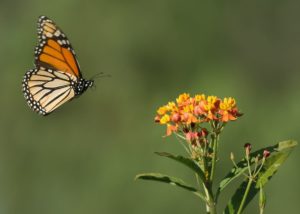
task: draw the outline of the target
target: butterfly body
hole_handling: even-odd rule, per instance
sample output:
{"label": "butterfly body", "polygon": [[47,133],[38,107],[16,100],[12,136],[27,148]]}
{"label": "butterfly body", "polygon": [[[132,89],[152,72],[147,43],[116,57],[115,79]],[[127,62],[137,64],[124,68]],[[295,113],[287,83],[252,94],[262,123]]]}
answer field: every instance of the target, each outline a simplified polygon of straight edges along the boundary
{"label": "butterfly body", "polygon": [[23,90],[24,96],[30,108],[42,115],[47,115],[63,104],[79,96],[87,90],[87,88],[92,87],[94,82],[93,80],[85,80],[82,76],[78,62],[74,51],[69,41],[63,32],[58,28],[54,22],[45,16],[40,16],[38,23],[38,33],[39,43],[35,49],[35,68],[26,72],[23,79]]}

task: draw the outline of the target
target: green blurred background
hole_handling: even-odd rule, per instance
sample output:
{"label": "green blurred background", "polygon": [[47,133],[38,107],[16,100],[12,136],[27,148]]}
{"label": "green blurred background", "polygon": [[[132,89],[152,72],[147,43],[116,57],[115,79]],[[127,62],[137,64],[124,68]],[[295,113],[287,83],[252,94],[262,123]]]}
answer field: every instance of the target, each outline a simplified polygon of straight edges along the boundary
{"label": "green blurred background", "polygon": [[[0,95],[1,99],[0,128],[0,214],[37,214],[128,213],[132,214],[175,213],[203,213],[203,203],[191,194],[182,190],[158,183],[133,181],[135,174],[142,172],[162,172],[191,181],[193,176],[191,172],[171,161],[155,156],[153,151],[167,151],[184,155],[183,150],[174,138],[162,138],[165,132],[164,128],[153,123],[156,109],[183,92],[213,94],[219,96],[234,96],[240,108],[245,114],[242,118],[226,127],[221,144],[221,154],[217,175],[220,180],[230,168],[229,152],[233,151],[239,159],[242,155],[244,142],[252,142],[255,149],[287,139],[300,139],[299,126],[300,110],[300,25],[300,1],[263,1],[255,0],[246,2],[234,1],[227,2],[191,0],[187,1],[167,0],[140,1],[134,0],[102,0],[86,1],[64,0],[43,1],[39,0],[17,1],[0,0],[0,56],[1,74]],[[97,89],[88,91],[81,97],[65,105],[49,116],[42,117],[34,113],[28,108],[21,91],[21,83],[24,73],[33,66],[33,51],[37,41],[36,24],[39,15],[49,16],[63,29],[75,48],[84,76],[88,78],[100,72],[111,74],[111,78],[97,79]],[[299,165],[299,149],[297,149],[266,187],[268,199],[265,213],[299,213],[300,204]],[[237,182],[220,197],[220,211],[239,182]],[[257,199],[247,207],[246,213],[258,213]]]}

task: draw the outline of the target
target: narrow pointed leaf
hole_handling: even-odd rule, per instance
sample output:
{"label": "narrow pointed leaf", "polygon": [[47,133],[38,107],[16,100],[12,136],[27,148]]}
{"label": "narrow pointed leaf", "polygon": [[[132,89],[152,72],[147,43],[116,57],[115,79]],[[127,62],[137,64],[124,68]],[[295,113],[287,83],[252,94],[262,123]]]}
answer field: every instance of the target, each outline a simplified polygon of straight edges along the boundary
{"label": "narrow pointed leaf", "polygon": [[[245,158],[238,162],[237,164],[238,168],[235,167],[231,169],[231,170],[221,181],[218,188],[216,197],[218,197],[221,191],[230,183],[245,172],[248,168],[247,167],[247,162]],[[249,161],[251,165],[255,163],[255,159],[257,155],[261,155],[262,156],[264,150],[268,150],[271,154],[271,155],[277,152],[284,151],[287,149],[290,149],[297,145],[297,142],[292,140],[287,140],[289,141],[283,141],[273,146],[266,147],[258,150],[254,152],[250,153],[250,161]]]}
{"label": "narrow pointed leaf", "polygon": [[[275,149],[271,152],[271,156],[267,158],[263,167],[258,176],[257,181],[252,183],[250,190],[245,202],[243,209],[244,210],[249,203],[266,183],[272,178],[277,171],[279,167],[283,164],[291,152],[297,144],[297,142],[291,140],[289,141],[285,141],[278,143]],[[227,205],[224,212],[226,214],[234,214],[238,210],[244,193],[248,182],[246,179],[239,187],[234,194]]]}
{"label": "narrow pointed leaf", "polygon": [[206,181],[204,173],[200,167],[193,159],[185,157],[178,155],[178,156],[170,154],[171,153],[161,152],[156,152],[154,153],[160,156],[166,157],[177,161],[191,169],[196,173],[204,184],[206,183]]}
{"label": "narrow pointed leaf", "polygon": [[140,174],[136,175],[135,180],[139,179],[146,180],[156,181],[165,183],[169,184],[173,186],[177,186],[189,191],[193,192],[195,194],[205,201],[206,200],[204,196],[194,187],[191,186],[187,184],[182,180],[178,178],[169,176],[164,174],[156,173],[142,173],[144,174]]}

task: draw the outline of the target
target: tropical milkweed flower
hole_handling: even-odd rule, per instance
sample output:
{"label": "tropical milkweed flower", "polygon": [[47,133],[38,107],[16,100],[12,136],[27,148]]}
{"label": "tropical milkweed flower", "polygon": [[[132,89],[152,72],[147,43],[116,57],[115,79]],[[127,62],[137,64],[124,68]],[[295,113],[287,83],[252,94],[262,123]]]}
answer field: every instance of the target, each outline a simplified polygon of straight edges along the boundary
{"label": "tropical milkweed flower", "polygon": [[193,130],[193,127],[197,127],[206,122],[215,121],[221,123],[226,123],[235,120],[242,115],[238,110],[236,102],[234,98],[230,97],[226,97],[222,99],[216,96],[207,96],[204,94],[196,94],[195,96],[191,96],[187,93],[183,93],[177,97],[175,102],[171,101],[164,105],[158,108],[156,117],[155,118],[155,122],[167,126],[167,136],[172,134],[174,132],[182,131],[186,136],[186,140],[197,139],[197,134],[196,136],[197,131]]}
{"label": "tropical milkweed flower", "polygon": [[222,121],[226,122],[230,120],[236,120],[240,113],[238,111],[236,106],[236,102],[234,98],[230,97],[228,98],[224,98],[222,102],[220,104],[220,114],[222,117]]}
{"label": "tropical milkweed flower", "polygon": [[[173,134],[183,147],[188,156],[176,155],[165,152],[156,152],[156,154],[162,157],[171,159],[180,163],[193,170],[196,175],[196,183],[204,189],[195,187],[188,186],[179,178],[159,173],[143,173],[136,176],[136,179],[158,181],[175,185],[176,186],[190,190],[202,199],[206,205],[206,213],[217,213],[217,203],[222,189],[218,188],[214,193],[214,188],[217,166],[222,161],[220,157],[220,139],[227,123],[236,120],[243,115],[239,110],[236,100],[232,97],[227,97],[221,98],[213,95],[197,94],[193,96],[187,93],[182,93],[177,98],[158,108],[154,119],[156,123],[166,127],[166,136]],[[247,204],[245,201],[252,194],[251,189],[264,175],[273,176],[276,171],[271,169],[278,168],[298,142],[291,140],[287,140],[276,144],[276,145],[252,152],[252,145],[248,142],[244,144],[244,150],[245,154],[241,161],[236,163],[234,154],[230,152],[230,158],[233,164],[233,169],[229,170],[230,178],[235,178],[241,176],[245,176],[243,183],[247,185],[247,188],[242,189],[238,187],[239,194],[234,193],[230,206],[225,208],[225,213],[230,209],[235,210],[239,213],[244,210]],[[265,180],[259,186],[260,195],[259,206],[261,214],[264,210],[265,200],[264,190]],[[222,185],[223,180],[219,185],[224,189],[226,185]],[[284,153],[284,158],[281,157]]]}

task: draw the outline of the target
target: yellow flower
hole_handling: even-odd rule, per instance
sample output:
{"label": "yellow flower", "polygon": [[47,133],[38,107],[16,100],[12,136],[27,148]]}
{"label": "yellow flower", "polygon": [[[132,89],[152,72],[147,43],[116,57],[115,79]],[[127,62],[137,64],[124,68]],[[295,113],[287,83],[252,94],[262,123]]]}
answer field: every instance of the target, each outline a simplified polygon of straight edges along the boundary
{"label": "yellow flower", "polygon": [[204,102],[204,108],[206,111],[210,111],[215,109],[216,107],[216,103],[218,100],[219,99],[215,96],[208,96],[207,98],[207,102]]}
{"label": "yellow flower", "polygon": [[194,111],[194,105],[190,104],[191,105],[187,105],[183,107],[183,112],[189,113],[193,113]]}
{"label": "yellow flower", "polygon": [[203,94],[197,94],[195,97],[195,101],[198,102],[199,102],[203,100],[205,100],[205,95]]}
{"label": "yellow flower", "polygon": [[180,94],[178,98],[176,100],[178,104],[182,104],[187,101],[190,97],[190,95],[186,93],[182,93],[184,94]]}
{"label": "yellow flower", "polygon": [[230,97],[229,98],[225,98],[224,97],[223,102],[220,103],[220,108],[221,110],[225,110],[226,111],[231,110],[236,107],[236,102],[234,98]]}
{"label": "yellow flower", "polygon": [[162,115],[166,114],[166,113],[168,110],[167,106],[164,106],[160,107],[157,111],[158,115]]}
{"label": "yellow flower", "polygon": [[216,102],[218,98],[215,96],[208,96],[207,98],[207,102],[211,104],[215,104],[215,102]]}
{"label": "yellow flower", "polygon": [[167,111],[172,111],[173,112],[178,110],[178,109],[175,103],[173,102],[168,102],[168,105],[167,103],[166,108],[169,110]]}
{"label": "yellow flower", "polygon": [[236,102],[234,98],[230,97],[228,98],[224,98],[222,102],[220,104],[220,108],[219,113],[221,116],[221,121],[226,122],[230,121],[235,120],[242,115],[238,110],[236,106]]}
{"label": "yellow flower", "polygon": [[160,124],[167,124],[170,120],[170,116],[166,114],[160,119]]}

